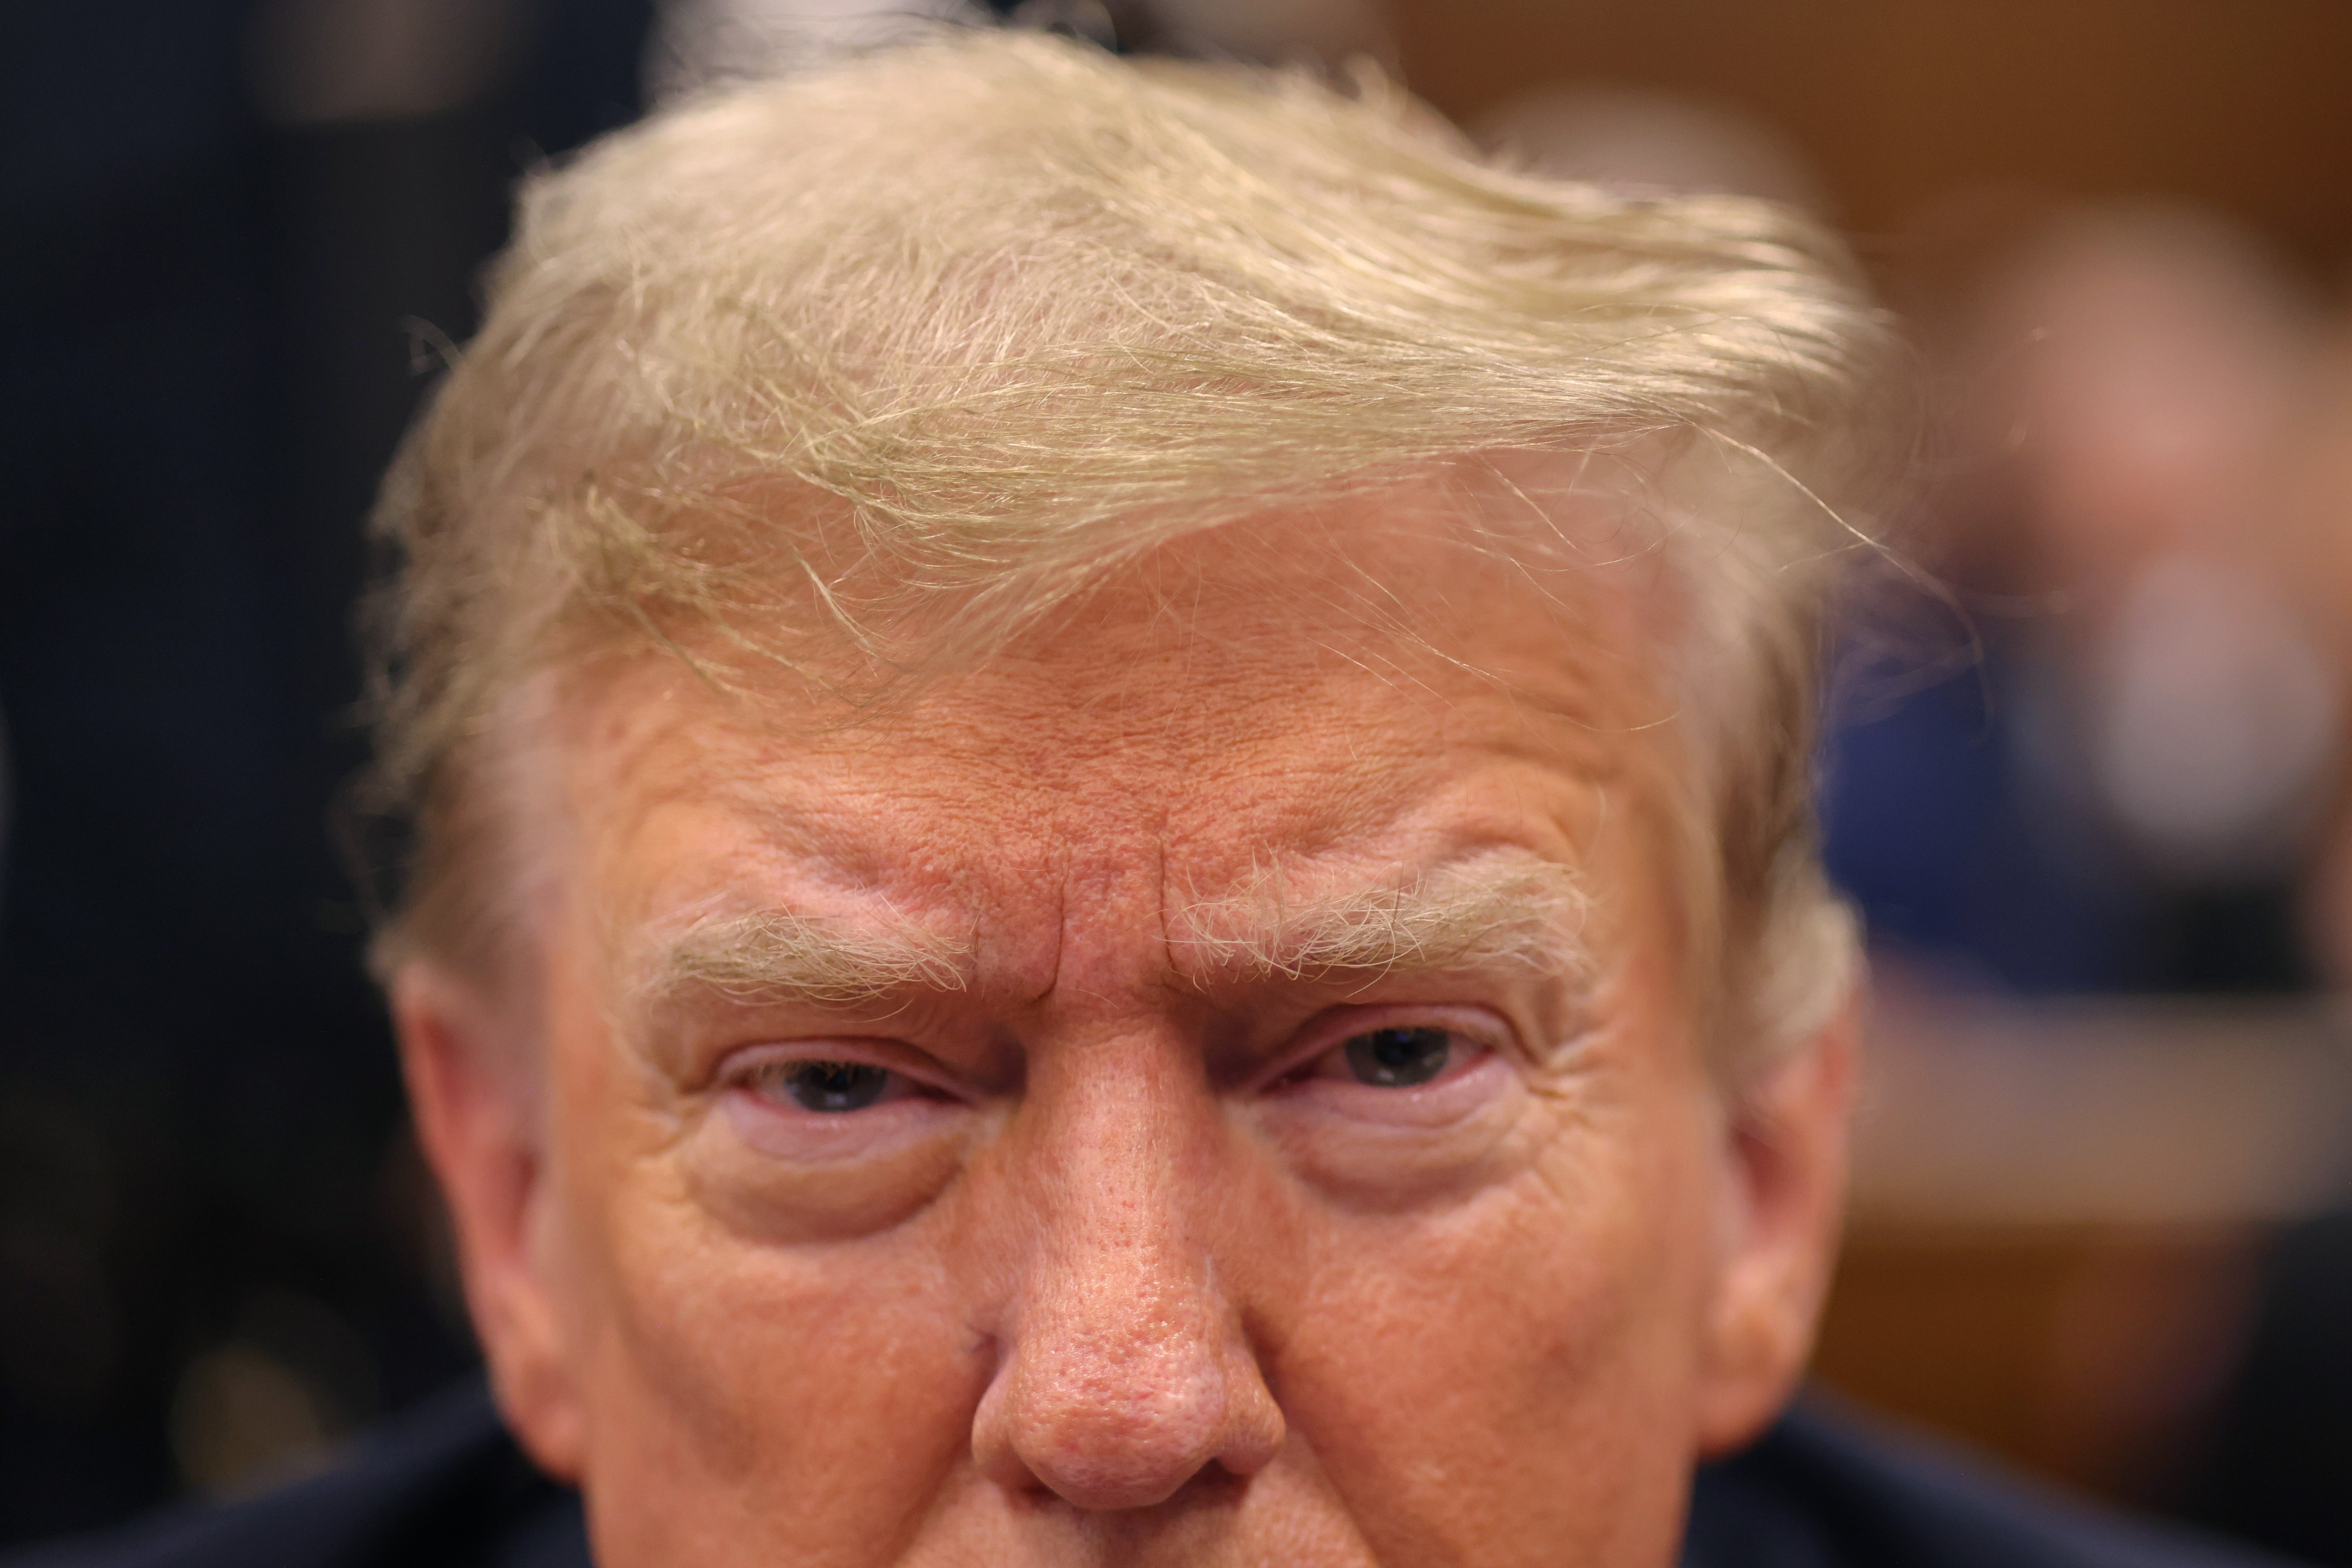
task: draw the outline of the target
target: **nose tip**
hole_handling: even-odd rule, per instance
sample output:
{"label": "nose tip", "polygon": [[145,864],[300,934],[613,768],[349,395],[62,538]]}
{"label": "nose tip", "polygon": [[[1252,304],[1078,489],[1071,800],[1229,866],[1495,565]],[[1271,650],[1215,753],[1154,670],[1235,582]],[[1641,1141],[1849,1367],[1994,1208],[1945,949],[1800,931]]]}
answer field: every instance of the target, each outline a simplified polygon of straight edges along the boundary
{"label": "nose tip", "polygon": [[1045,1334],[1017,1347],[984,1395],[974,1424],[974,1452],[985,1474],[1014,1490],[1042,1487],[1080,1510],[1147,1508],[1164,1501],[1212,1466],[1234,1476],[1252,1475],[1272,1460],[1284,1439],[1284,1419],[1245,1346],[1191,1331],[1118,1343],[1040,1343],[1056,1337]]}

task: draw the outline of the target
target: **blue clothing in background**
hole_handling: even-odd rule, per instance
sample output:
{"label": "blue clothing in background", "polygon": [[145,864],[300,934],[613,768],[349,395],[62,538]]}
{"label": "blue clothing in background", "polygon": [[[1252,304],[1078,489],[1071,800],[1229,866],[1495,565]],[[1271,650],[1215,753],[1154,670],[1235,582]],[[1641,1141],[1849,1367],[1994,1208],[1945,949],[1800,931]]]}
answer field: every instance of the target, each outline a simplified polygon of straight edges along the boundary
{"label": "blue clothing in background", "polygon": [[1819,795],[1828,874],[1863,911],[1873,947],[1929,962],[1962,983],[1979,982],[2026,994],[2168,991],[2262,992],[2306,989],[2311,980],[2294,918],[2294,888],[2263,879],[2225,886],[2171,883],[2145,868],[2101,814],[2082,774],[2084,750],[2052,695],[2053,680],[2034,658],[2030,627],[1996,624],[1985,628],[1981,656],[1948,658],[1922,674],[1875,668],[1833,708]]}

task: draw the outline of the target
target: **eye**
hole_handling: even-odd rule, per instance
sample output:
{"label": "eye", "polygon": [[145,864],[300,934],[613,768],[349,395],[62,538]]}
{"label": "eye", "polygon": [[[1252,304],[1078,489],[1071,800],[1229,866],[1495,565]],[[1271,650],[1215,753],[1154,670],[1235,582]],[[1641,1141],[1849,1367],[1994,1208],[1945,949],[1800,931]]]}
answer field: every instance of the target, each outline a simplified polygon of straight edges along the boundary
{"label": "eye", "polygon": [[1344,1138],[1370,1128],[1433,1132],[1463,1124],[1506,1102],[1520,1078],[1514,1063],[1508,1023],[1488,1008],[1443,1003],[1339,1008],[1307,1026],[1289,1066],[1276,1068],[1265,1086],[1266,1113],[1296,1128],[1315,1126],[1318,1139]]}
{"label": "eye", "polygon": [[766,1098],[819,1114],[838,1114],[857,1111],[912,1092],[911,1088],[900,1075],[871,1063],[840,1060],[799,1059],[761,1064],[751,1076],[751,1088]]}
{"label": "eye", "polygon": [[1483,1033],[1426,1020],[1424,1016],[1346,1034],[1276,1081],[1280,1087],[1321,1084],[1336,1089],[1412,1089],[1449,1084],[1475,1070],[1495,1056],[1495,1046]]}
{"label": "eye", "polygon": [[1455,1037],[1451,1030],[1428,1026],[1380,1028],[1352,1037],[1345,1042],[1340,1050],[1349,1073],[1361,1084],[1386,1089],[1415,1087],[1433,1081],[1444,1074],[1455,1054]]}

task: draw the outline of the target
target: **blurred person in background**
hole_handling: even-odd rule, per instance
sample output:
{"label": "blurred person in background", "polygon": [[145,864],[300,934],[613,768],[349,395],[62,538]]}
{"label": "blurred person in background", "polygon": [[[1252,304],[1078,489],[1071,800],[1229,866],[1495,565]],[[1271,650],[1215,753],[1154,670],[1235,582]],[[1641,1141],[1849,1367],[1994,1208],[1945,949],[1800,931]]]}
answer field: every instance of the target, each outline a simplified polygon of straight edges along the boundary
{"label": "blurred person in background", "polygon": [[2320,312],[2260,246],[2217,217],[2175,208],[2066,213],[1991,270],[1956,332],[1947,480],[1933,498],[1928,567],[1958,595],[1951,606],[1919,601],[1923,626],[1967,626],[1945,679],[1837,732],[1825,804],[1832,871],[1866,910],[1874,940],[1948,984],[2002,985],[2031,994],[2299,989],[2315,979],[2302,891],[2342,770],[2346,665],[2326,607],[2312,593],[2312,538],[2295,516],[2290,479],[2310,423]]}
{"label": "blurred person in background", "polygon": [[[2307,1014],[2191,1012],[2179,997],[2288,998],[2341,982],[2332,867],[2343,830],[2352,647],[2345,638],[2345,514],[2324,476],[2341,461],[2329,408],[2326,318],[2315,292],[2242,226],[2184,205],[2021,203],[1987,195],[1951,200],[1946,242],[1965,256],[1976,226],[1994,233],[1925,324],[1937,358],[1945,425],[1919,533],[1933,592],[1890,593],[1887,620],[1853,649],[1824,788],[1827,862],[1869,919],[1876,963],[1875,1048],[1966,1078],[1949,1058],[1974,1053],[2015,1098],[2063,1096],[2076,1054],[2096,1060],[2101,1017],[2122,1035],[2179,1019],[2185,1068],[2262,1093],[2306,1027],[2328,1044],[2334,1026]],[[2170,1508],[2321,1562],[2352,1561],[2343,1521],[2352,1388],[2342,1221],[2305,1217],[2340,1201],[2342,1158],[2311,1138],[2343,1123],[2343,1079],[2323,1047],[2298,1079],[2305,1116],[2273,1121],[2266,1151],[2192,1115],[2166,1141],[2130,1134],[2136,1097],[2163,1098],[2170,1067],[2136,1068],[2119,1037],[2102,1089],[2049,1131],[2129,1153],[2108,1197],[2043,1213],[2130,1247],[2194,1258],[2170,1303],[2113,1303],[2100,1330],[2120,1341],[2137,1321],[2166,1354],[2116,1374],[2109,1400],[2164,1433],[2117,1473]],[[2271,1173],[2202,1194],[2165,1189],[2158,1163],[2190,1169]],[[2155,999],[2144,1012],[2085,1012],[2084,996]],[[2119,1221],[2112,1199],[2135,1190],[2148,1212]],[[1937,1110],[1911,1108],[1913,1142]]]}
{"label": "blurred person in background", "polygon": [[[2135,1187],[2149,1207],[2135,1223],[2096,1200],[2071,1217],[2062,1199],[2042,1212],[2116,1247],[2194,1258],[2168,1304],[2112,1303],[2099,1331],[2119,1340],[2140,1326],[2167,1353],[2116,1374],[2116,1405],[2167,1434],[2127,1459],[2117,1479],[2179,1511],[2318,1562],[2351,1562],[2352,1228],[2320,1211],[2341,1201],[2343,1159],[2310,1139],[2344,1122],[2344,1074],[2326,1069],[2338,1026],[2311,1013],[2191,1011],[2183,994],[2280,999],[2344,984],[2347,700],[2352,701],[2347,402],[2317,295],[2254,236],[2213,212],[2176,205],[2021,204],[1988,194],[1950,202],[1953,227],[2003,230],[1926,323],[1938,359],[1945,425],[1919,534],[1929,590],[1889,593],[1887,617],[1853,647],[1824,791],[1828,864],[1867,913],[1876,963],[1875,1048],[1924,1059],[1991,1057],[1984,1080],[2021,1097],[2065,1095],[2072,1053],[2102,1054],[2095,1026],[2182,1021],[2180,1065],[2260,1093],[2311,1030],[2315,1068],[2281,1080],[2315,1103],[2269,1127],[2279,1149],[2302,1148],[2235,1192],[2160,1197],[2160,1174],[2118,1169],[2111,1197]],[[2135,1096],[2162,1097],[2170,1067],[2136,1070],[2118,1038],[2104,1095],[2049,1126],[2092,1148],[2109,1136],[2134,1165],[2262,1172],[2265,1154],[2189,1118],[2170,1148],[2129,1135]],[[2153,1002],[2142,1012],[2084,1011],[2085,995]],[[1916,1105],[1911,1134],[1935,1122],[1936,1107]]]}
{"label": "blurred person in background", "polygon": [[1948,324],[1949,422],[1924,563],[1953,597],[1918,597],[1910,636],[1893,644],[1897,669],[1945,641],[1944,678],[1889,702],[1868,678],[1854,683],[1853,717],[1834,738],[1824,804],[1832,871],[1864,907],[1875,941],[1943,984],[1997,985],[2029,994],[2298,990],[2315,979],[2302,893],[2341,774],[2347,668],[2327,606],[2315,593],[2313,536],[2297,517],[2291,479],[2308,429],[2320,320],[2315,303],[2251,237],[2215,216],[2179,208],[2120,208],[2071,212],[2042,227],[1987,276],[1959,324]]}

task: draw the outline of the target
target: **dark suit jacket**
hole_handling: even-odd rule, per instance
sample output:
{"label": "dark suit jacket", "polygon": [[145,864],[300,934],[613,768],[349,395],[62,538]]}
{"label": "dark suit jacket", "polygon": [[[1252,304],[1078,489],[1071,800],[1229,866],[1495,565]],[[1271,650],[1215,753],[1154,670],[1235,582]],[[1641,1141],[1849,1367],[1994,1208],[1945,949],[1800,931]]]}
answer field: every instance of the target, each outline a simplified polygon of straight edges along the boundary
{"label": "dark suit jacket", "polygon": [[[1747,1453],[1701,1470],[1695,1491],[1685,1568],[2263,1568],[2278,1563],[2105,1515],[1972,1470],[1955,1460],[1865,1435],[1849,1421],[1817,1408],[1800,1408]],[[247,1503],[173,1512],[112,1535],[40,1549],[1,1568],[590,1568],[578,1498],[536,1474],[500,1426],[482,1389],[472,1385],[448,1394],[362,1442],[336,1469]]]}

